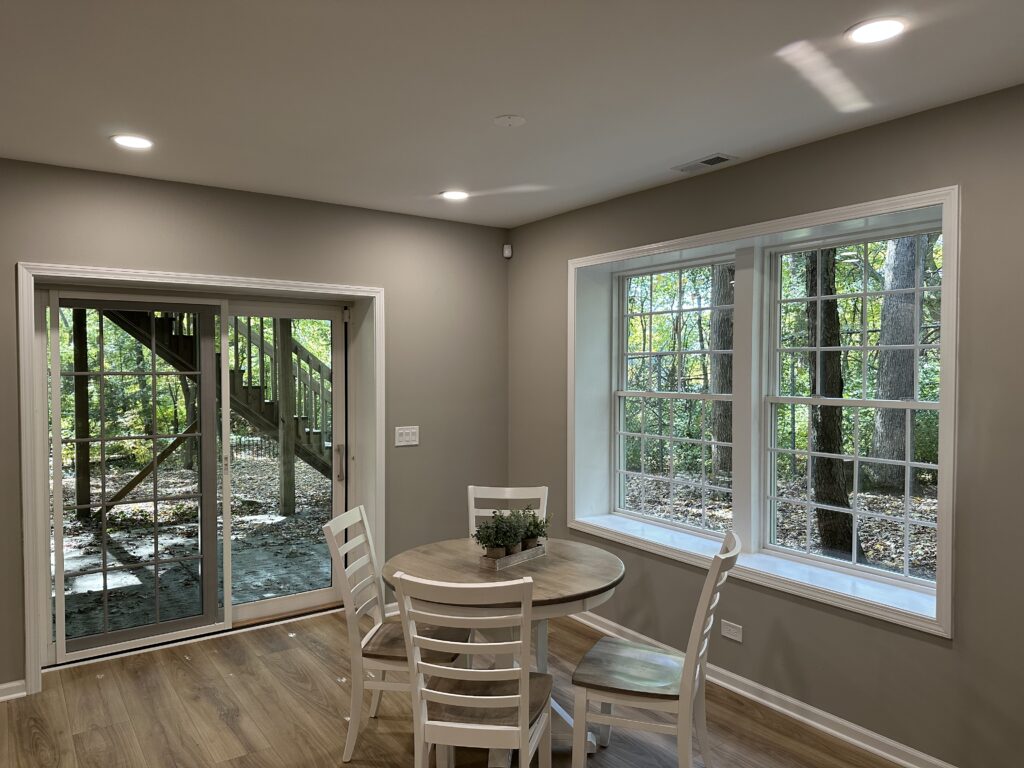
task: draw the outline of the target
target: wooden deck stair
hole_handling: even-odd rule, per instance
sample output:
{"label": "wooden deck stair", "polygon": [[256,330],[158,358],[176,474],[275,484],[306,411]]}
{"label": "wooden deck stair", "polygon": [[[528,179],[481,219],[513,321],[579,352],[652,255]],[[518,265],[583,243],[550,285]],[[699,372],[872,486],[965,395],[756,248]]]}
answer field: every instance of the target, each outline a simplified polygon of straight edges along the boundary
{"label": "wooden deck stair", "polygon": [[[268,339],[269,331],[261,319],[234,317],[229,332],[229,366],[231,406],[233,411],[266,437],[278,440],[283,412],[291,413],[295,436],[295,456],[330,479],[332,471],[331,404],[332,369],[299,343],[291,339],[291,365],[285,367],[291,374],[291,386],[280,387],[280,348]],[[154,318],[155,346],[158,357],[184,375],[197,372],[197,338],[184,315],[168,314]],[[125,310],[104,310],[104,316],[147,347],[151,342],[150,313]],[[278,392],[283,389],[291,393],[290,408],[282,409]],[[218,353],[218,379],[221,367]]]}

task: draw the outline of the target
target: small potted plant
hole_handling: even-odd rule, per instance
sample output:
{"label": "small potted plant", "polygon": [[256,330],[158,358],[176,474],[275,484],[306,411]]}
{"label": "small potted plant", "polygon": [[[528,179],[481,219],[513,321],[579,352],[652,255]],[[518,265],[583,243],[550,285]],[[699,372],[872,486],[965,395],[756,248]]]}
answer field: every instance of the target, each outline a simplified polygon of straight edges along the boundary
{"label": "small potted plant", "polygon": [[492,519],[497,525],[500,540],[504,545],[509,555],[516,554],[522,551],[522,542],[525,537],[526,523],[522,512],[513,510],[505,515],[496,514]]}
{"label": "small potted plant", "polygon": [[548,537],[548,521],[539,517],[535,510],[529,509],[524,511],[525,527],[525,532],[523,542],[523,549],[531,549],[539,546],[539,539]]}
{"label": "small potted plant", "polygon": [[477,543],[484,548],[486,557],[497,560],[505,556],[506,552],[506,544],[500,529],[498,516],[496,515],[491,519],[480,522],[473,536]]}

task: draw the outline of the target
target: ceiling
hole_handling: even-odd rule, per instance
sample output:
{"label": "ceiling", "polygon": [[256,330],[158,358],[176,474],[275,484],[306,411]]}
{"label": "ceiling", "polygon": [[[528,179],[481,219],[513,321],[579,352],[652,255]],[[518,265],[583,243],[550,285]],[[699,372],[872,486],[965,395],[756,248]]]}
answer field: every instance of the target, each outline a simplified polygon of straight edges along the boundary
{"label": "ceiling", "polygon": [[[509,227],[682,177],[670,168],[720,151],[746,159],[1024,81],[1024,3],[1019,0],[671,0],[87,0],[0,0],[0,156],[62,165],[297,197],[496,226]],[[859,20],[897,14],[910,23],[903,38],[874,46],[853,46],[842,33]],[[137,154],[116,148],[107,137],[118,132],[141,133],[157,142],[151,151]],[[492,118],[512,112],[528,119],[522,128],[498,128]],[[455,187],[473,193],[462,203],[443,202],[436,193]],[[810,63],[815,84],[798,73],[801,60]]]}

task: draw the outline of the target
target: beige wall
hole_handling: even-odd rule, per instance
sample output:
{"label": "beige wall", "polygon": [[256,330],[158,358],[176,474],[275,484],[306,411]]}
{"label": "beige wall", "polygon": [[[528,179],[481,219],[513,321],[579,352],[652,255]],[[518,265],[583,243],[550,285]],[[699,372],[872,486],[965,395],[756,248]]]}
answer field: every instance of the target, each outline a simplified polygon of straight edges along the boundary
{"label": "beige wall", "polygon": [[[744,644],[714,639],[711,662],[963,768],[1021,765],[1018,739],[1024,725],[1024,621],[1019,556],[998,553],[997,548],[1024,545],[1024,505],[1020,499],[1024,411],[1019,407],[1024,368],[1020,307],[1024,291],[1024,252],[1018,232],[1024,205],[1024,86],[780,153],[708,175],[639,193],[518,228],[512,234],[515,250],[509,275],[510,483],[550,485],[557,535],[566,535],[566,261],[572,258],[947,185],[962,185],[960,399],[955,554],[955,637],[947,641],[734,580],[725,589],[722,616],[744,625]],[[684,643],[702,576],[699,570],[599,539],[591,540],[621,555],[628,569],[624,587],[599,613],[677,648]]]}
{"label": "beige wall", "polygon": [[15,293],[15,264],[20,261],[53,262],[382,286],[386,294],[386,422],[389,437],[397,424],[419,424],[422,430],[420,447],[396,449],[388,439],[386,547],[390,553],[435,539],[464,535],[466,484],[502,484],[507,470],[507,384],[506,263],[501,254],[505,231],[302,201],[0,160],[0,297],[0,358],[8,362],[0,370],[0,483],[5,498],[0,515],[0,683],[24,678],[21,522],[19,487]]}

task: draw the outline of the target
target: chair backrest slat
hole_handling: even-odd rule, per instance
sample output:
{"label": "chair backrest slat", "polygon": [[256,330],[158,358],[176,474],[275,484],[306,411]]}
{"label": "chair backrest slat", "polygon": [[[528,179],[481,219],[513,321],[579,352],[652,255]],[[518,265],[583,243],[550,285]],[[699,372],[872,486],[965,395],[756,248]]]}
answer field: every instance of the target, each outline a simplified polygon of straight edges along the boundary
{"label": "chair backrest slat", "polygon": [[346,542],[338,545],[338,554],[342,556],[361,546],[366,542],[366,538],[365,534],[361,534],[350,539]]}
{"label": "chair backrest slat", "polygon": [[523,654],[523,645],[522,641],[492,642],[463,642],[449,641],[417,635],[412,636],[417,647],[447,653],[474,655],[492,654],[497,655],[508,655],[520,659]]}
{"label": "chair backrest slat", "polygon": [[375,609],[379,609],[380,605],[378,598],[374,595],[369,598],[364,602],[353,612],[356,617],[361,617],[368,614],[371,611]]}
{"label": "chair backrest slat", "polygon": [[457,628],[492,629],[518,626],[521,619],[517,614],[508,614],[491,616],[469,615],[461,615],[457,616],[440,614],[432,611],[411,610],[409,615],[419,622],[430,625]]}
{"label": "chair backrest slat", "polygon": [[427,688],[421,692],[422,698],[429,702],[433,702],[457,707],[490,709],[519,707],[522,697],[518,694],[501,696],[495,695],[466,695],[443,692]]}
{"label": "chair backrest slat", "polygon": [[[427,740],[444,739],[441,743],[463,746],[503,746],[529,750],[529,681],[533,583],[531,578],[488,584],[461,584],[430,581],[396,573],[394,582],[406,639],[412,684],[414,728],[421,729]],[[423,652],[433,651],[471,657],[483,654],[494,657],[495,667],[476,670],[457,659],[449,664],[423,661]],[[420,629],[425,625],[475,630],[464,643],[424,635]],[[455,722],[443,719],[430,719],[428,704],[459,708],[466,715]],[[472,723],[474,710],[511,710],[511,715],[498,726],[490,716]]]}
{"label": "chair backrest slat", "polygon": [[504,487],[468,486],[469,533],[474,535],[480,518],[490,518],[495,511],[506,514],[512,509],[524,509],[528,506],[542,519],[547,519],[547,508],[548,490],[547,486],[525,487]]}
{"label": "chair backrest slat", "polygon": [[459,680],[492,682],[518,679],[520,670],[516,667],[508,668],[486,669],[465,668],[450,666],[431,664],[421,661],[417,667],[418,672],[424,675]]}
{"label": "chair backrest slat", "polygon": [[[369,554],[366,554],[356,560],[346,567],[344,565],[344,561],[342,558],[342,568],[347,579],[351,579],[361,570],[366,567],[371,565],[371,559]],[[377,569],[374,567],[372,572],[376,573]]]}
{"label": "chair backrest slat", "polygon": [[352,596],[358,601],[362,599],[361,595],[366,588],[376,589],[376,575],[371,573],[363,578],[362,580],[350,587]]}

